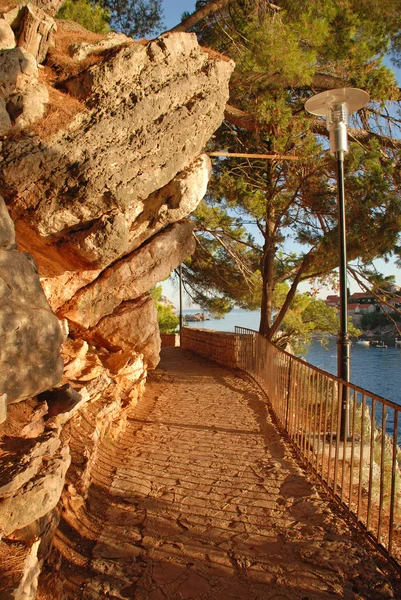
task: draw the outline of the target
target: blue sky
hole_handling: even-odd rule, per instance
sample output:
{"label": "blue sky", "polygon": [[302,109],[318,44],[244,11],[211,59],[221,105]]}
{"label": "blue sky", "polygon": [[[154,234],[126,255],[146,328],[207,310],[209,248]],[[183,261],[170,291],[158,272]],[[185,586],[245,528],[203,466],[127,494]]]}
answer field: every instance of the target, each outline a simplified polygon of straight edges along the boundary
{"label": "blue sky", "polygon": [[182,13],[186,11],[192,13],[195,9],[195,0],[163,0],[164,20],[165,25],[165,29],[167,30],[178,24],[181,20]]}

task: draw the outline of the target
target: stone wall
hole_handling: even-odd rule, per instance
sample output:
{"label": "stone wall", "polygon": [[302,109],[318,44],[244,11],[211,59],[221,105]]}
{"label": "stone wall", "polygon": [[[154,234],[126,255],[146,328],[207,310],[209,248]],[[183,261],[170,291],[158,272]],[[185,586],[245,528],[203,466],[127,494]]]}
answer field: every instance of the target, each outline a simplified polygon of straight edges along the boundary
{"label": "stone wall", "polygon": [[178,333],[169,333],[171,334],[162,333],[161,336],[161,346],[164,347],[176,347],[180,346],[180,334]]}
{"label": "stone wall", "polygon": [[234,333],[216,331],[212,330],[184,327],[182,331],[181,348],[188,349],[196,353],[206,357],[222,365],[232,368],[237,368],[238,362],[239,336]]}

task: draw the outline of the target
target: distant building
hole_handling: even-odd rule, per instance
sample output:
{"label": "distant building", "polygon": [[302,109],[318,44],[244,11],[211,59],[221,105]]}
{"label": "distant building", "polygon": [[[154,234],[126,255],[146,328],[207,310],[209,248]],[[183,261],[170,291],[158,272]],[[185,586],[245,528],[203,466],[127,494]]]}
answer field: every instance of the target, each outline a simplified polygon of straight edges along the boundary
{"label": "distant building", "polygon": [[327,306],[336,307],[338,308],[340,304],[340,297],[337,295],[328,295],[325,301]]}
{"label": "distant building", "polygon": [[[386,294],[383,293],[375,295],[368,292],[355,292],[348,297],[348,312],[350,316],[355,315],[361,315],[376,312],[391,312],[395,309],[401,309],[401,289],[397,286],[393,286]],[[340,297],[337,295],[328,295],[325,301],[327,306],[334,307],[339,309],[340,303]],[[387,304],[380,302],[380,297],[382,297]]]}

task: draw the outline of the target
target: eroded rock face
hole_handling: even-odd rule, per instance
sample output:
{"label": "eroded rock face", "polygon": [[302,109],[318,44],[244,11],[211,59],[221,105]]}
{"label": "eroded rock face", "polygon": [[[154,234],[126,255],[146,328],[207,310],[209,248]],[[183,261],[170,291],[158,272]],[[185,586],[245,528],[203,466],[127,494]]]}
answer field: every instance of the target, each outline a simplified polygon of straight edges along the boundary
{"label": "eroded rock face", "polygon": [[[14,540],[23,541],[27,549],[19,583],[10,591],[11,597],[33,600],[42,560],[50,552],[57,504],[68,473],[63,503],[79,511],[85,504],[97,465],[100,440],[115,437],[125,429],[128,408],[143,394],[148,369],[158,364],[160,345],[156,307],[148,292],[194,251],[193,223],[186,219],[204,196],[211,170],[209,158],[201,153],[210,136],[222,121],[233,63],[211,56],[197,45],[195,35],[170,34],[148,43],[136,43],[122,35],[99,36],[52,19],[62,2],[58,0],[37,2],[0,9],[0,123],[1,149],[0,190],[7,204],[0,200],[0,435],[0,460],[9,457],[0,479],[0,540],[12,553]],[[58,89],[49,89],[46,81],[55,81]],[[70,446],[75,460],[70,468]],[[55,38],[56,48],[48,54]],[[59,105],[71,107],[64,113]]]}
{"label": "eroded rock face", "polygon": [[[23,245],[28,235],[25,225],[30,224],[30,238],[41,239],[44,256],[49,245],[58,250],[49,262],[39,259],[43,275],[55,275],[65,271],[104,265],[103,245],[97,243],[117,220],[122,236],[115,249],[116,256],[129,252],[144,239],[142,222],[150,221],[147,205],[160,203],[155,212],[169,213],[170,196],[165,196],[165,209],[161,211],[162,195],[150,196],[169,184],[178,174],[190,169],[182,178],[194,178],[192,170],[199,170],[197,188],[189,184],[198,201],[203,195],[207,178],[205,160],[192,166],[208,139],[221,122],[228,93],[228,82],[232,67],[231,62],[213,60],[198,46],[195,36],[184,34],[170,34],[144,46],[136,44],[124,46],[108,61],[92,66],[80,76],[69,81],[67,86],[85,102],[87,109],[75,117],[67,132],[60,132],[45,142],[32,138],[22,142],[8,141],[3,146],[3,166],[0,187],[6,200],[10,202],[10,209]],[[118,213],[124,213],[126,229]],[[174,197],[171,202],[177,207],[179,201]],[[71,235],[75,228],[80,232],[75,236]],[[39,242],[33,252],[40,252]],[[180,192],[180,182],[176,191]]]}
{"label": "eroded rock face", "polygon": [[194,224],[188,221],[181,221],[169,227],[138,250],[124,258],[114,265],[105,270],[94,282],[77,292],[72,300],[66,303],[60,311],[60,315],[72,322],[89,329],[94,326],[104,317],[113,313],[120,304],[129,300],[138,298],[153,287],[157,283],[165,279],[175,266],[179,265],[185,257],[193,253],[195,241],[192,235]]}
{"label": "eroded rock face", "polygon": [[147,368],[152,369],[156,367],[159,361],[160,346],[161,346],[159,331],[157,324],[157,314],[155,305],[152,298],[147,294],[138,299],[121,303],[112,314],[101,319],[97,325],[88,332],[88,337],[98,344],[107,347],[116,352],[124,351],[128,354],[134,352],[143,354]]}
{"label": "eroded rock face", "polygon": [[15,531],[25,527],[44,516],[55,507],[60,497],[65,481],[65,476],[71,460],[68,446],[64,445],[61,449],[49,457],[44,472],[39,471],[37,475],[26,485],[21,488],[15,496],[3,498],[0,502],[0,531],[1,535],[8,535]]}
{"label": "eroded rock face", "polygon": [[187,216],[195,209],[206,192],[211,170],[210,160],[207,155],[202,155],[193,161],[189,167],[180,173],[169,183],[149,196],[144,203],[140,203],[141,211],[131,208],[124,212],[116,211],[109,212],[96,221],[91,228],[68,235],[68,244],[81,258],[97,267],[104,267],[123,255],[133,251],[163,228]]}
{"label": "eroded rock face", "polygon": [[47,87],[39,81],[38,72],[38,64],[45,60],[49,47],[53,44],[53,34],[56,29],[55,20],[41,9],[31,4],[21,4],[9,8],[5,5],[0,6],[0,135],[4,135],[14,131],[19,131],[43,118],[49,98]]}
{"label": "eroded rock face", "polygon": [[33,56],[22,48],[13,48],[0,51],[0,100],[0,135],[4,135],[14,129],[22,129],[44,117],[45,106],[48,101],[48,89],[38,81],[37,65]]}
{"label": "eroded rock face", "polygon": [[60,349],[64,339],[57,317],[51,311],[39,281],[36,265],[30,256],[20,253],[14,248],[15,236],[3,202],[0,198],[0,214],[3,218],[0,230],[0,302],[1,306],[0,317],[1,345],[0,360],[0,392],[7,395],[7,402],[12,403],[31,396],[51,387],[59,382],[62,374],[63,364],[60,354]]}

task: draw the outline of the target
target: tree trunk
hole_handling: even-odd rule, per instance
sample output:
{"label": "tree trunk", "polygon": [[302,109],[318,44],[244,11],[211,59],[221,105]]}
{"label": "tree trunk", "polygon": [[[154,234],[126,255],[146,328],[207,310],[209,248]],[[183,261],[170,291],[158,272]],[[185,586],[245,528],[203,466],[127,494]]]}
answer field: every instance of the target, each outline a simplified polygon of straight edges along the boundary
{"label": "tree trunk", "polygon": [[274,263],[276,250],[274,236],[274,223],[272,219],[268,219],[266,227],[266,233],[263,257],[261,266],[262,280],[261,316],[260,321],[259,333],[269,339],[270,339],[270,330],[272,322],[273,302],[273,295],[275,284],[275,267]]}
{"label": "tree trunk", "polygon": [[185,32],[195,26],[198,22],[206,17],[210,14],[216,12],[228,4],[231,0],[215,0],[204,6],[190,15],[179,24],[168,31],[169,32]]}

